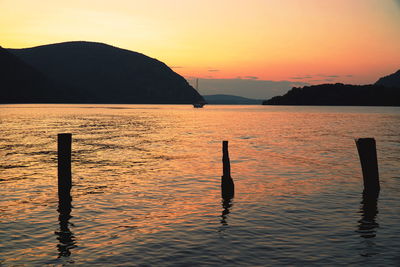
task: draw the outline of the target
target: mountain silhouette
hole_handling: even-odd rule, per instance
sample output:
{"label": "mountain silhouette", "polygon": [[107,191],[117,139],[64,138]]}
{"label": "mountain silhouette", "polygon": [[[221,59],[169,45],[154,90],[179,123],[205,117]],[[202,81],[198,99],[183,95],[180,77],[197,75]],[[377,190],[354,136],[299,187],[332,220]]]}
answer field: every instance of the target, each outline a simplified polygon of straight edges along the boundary
{"label": "mountain silhouette", "polygon": [[374,84],[378,85],[382,85],[386,87],[395,87],[400,88],[400,70],[398,70],[398,71],[390,75],[381,78]]}
{"label": "mountain silhouette", "polygon": [[258,99],[253,99],[232,95],[221,94],[217,94],[215,95],[203,95],[204,98],[208,104],[229,104],[250,105],[260,105],[263,101]]}
{"label": "mountain silhouette", "polygon": [[335,84],[326,84],[310,86],[306,86],[299,88],[294,87],[283,96],[276,96],[268,100],[263,101],[263,105],[331,105],[368,106],[400,106],[400,88],[386,87],[382,85],[350,85],[337,83]]}
{"label": "mountain silhouette", "polygon": [[[31,48],[19,49],[8,49],[8,51],[20,59],[20,62],[31,68],[31,75],[46,80],[45,92],[52,96],[39,102],[49,103],[53,102],[58,103],[62,102],[69,103],[145,103],[180,104],[204,101],[202,97],[194,88],[190,86],[184,78],[173,71],[162,62],[139,53],[122,49],[101,43],[77,41],[46,45]],[[35,86],[13,85],[14,90],[7,90],[7,99],[14,99],[13,103],[38,103],[37,98],[20,97],[26,95],[34,95],[39,89]],[[17,69],[13,69],[12,76],[17,77],[24,74]],[[1,60],[1,68],[8,68]],[[1,103],[11,102],[2,99]],[[51,101],[57,96],[56,101]]]}

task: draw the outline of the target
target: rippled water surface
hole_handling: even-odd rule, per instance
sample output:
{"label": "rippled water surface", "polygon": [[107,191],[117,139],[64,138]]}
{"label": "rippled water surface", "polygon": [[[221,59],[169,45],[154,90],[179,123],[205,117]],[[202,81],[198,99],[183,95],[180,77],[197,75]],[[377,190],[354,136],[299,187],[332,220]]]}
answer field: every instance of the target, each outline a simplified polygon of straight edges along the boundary
{"label": "rippled water surface", "polygon": [[[207,106],[202,109],[194,109],[190,106],[144,105],[0,105],[0,265],[10,266],[22,264],[31,265],[149,265],[175,266],[216,265],[321,265],[347,264],[400,265],[400,109],[387,107],[290,107],[258,106]],[[362,179],[359,161],[354,141],[358,137],[376,137],[381,184],[381,194],[376,204],[368,205],[362,203]],[[66,215],[59,215],[57,189],[57,133],[73,133],[72,176],[72,212]],[[232,174],[236,187],[236,193],[232,203],[222,203],[220,190],[221,140],[229,140]]]}

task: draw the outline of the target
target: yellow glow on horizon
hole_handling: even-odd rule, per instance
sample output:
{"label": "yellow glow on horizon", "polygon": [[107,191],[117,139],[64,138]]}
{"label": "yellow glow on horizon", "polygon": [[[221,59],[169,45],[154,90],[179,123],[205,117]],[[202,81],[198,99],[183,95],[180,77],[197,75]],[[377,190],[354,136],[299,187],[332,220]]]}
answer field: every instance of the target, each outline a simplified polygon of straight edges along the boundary
{"label": "yellow glow on horizon", "polygon": [[102,0],[98,1],[2,0],[0,4],[0,45],[4,47],[19,48],[73,40],[97,41],[140,52],[160,60],[171,66],[180,66],[174,70],[185,76],[228,78],[251,75],[270,80],[286,80],[294,76],[321,73],[336,75],[353,75],[347,82],[366,83],[400,68],[400,36],[398,28],[400,10],[394,1],[362,0],[298,0],[204,1],[166,1],[160,0],[138,1],[119,0],[109,1]]}

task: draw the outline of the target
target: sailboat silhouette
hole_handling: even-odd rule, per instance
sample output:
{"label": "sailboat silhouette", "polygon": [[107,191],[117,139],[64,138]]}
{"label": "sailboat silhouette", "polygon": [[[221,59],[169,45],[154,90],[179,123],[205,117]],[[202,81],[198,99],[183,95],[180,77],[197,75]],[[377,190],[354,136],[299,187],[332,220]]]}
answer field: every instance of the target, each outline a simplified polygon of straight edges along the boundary
{"label": "sailboat silhouette", "polygon": [[[207,103],[203,101],[200,101],[198,102],[193,103],[193,107],[196,108],[201,108]],[[198,93],[198,84],[199,80],[197,77],[196,82],[196,88],[195,88]]]}

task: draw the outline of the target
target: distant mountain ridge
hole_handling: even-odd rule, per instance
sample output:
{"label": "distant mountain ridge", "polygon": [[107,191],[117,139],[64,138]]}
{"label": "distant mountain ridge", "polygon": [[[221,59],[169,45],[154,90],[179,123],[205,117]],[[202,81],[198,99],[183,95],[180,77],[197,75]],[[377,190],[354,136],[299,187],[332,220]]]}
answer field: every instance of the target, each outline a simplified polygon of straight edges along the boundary
{"label": "distant mountain ridge", "polygon": [[400,88],[400,70],[398,70],[398,71],[390,75],[381,78],[374,84],[378,85],[381,85],[387,87],[393,87]]}
{"label": "distant mountain ridge", "polygon": [[375,84],[367,85],[353,85],[337,83],[335,84],[325,84],[309,86],[305,86],[301,88],[294,87],[282,96],[276,96],[268,100],[263,101],[263,105],[330,105],[369,106],[400,106],[400,70],[395,73],[380,79]]}
{"label": "distant mountain ridge", "polygon": [[208,104],[231,104],[252,105],[257,105],[261,104],[263,100],[257,99],[251,99],[243,97],[232,95],[221,94],[218,94],[214,95],[203,95],[204,98]]}
{"label": "distant mountain ridge", "polygon": [[[143,103],[188,104],[204,100],[196,90],[188,84],[184,78],[173,71],[162,62],[139,53],[115,47],[101,43],[77,41],[46,45],[23,49],[6,49],[12,54],[44,76],[48,81],[52,81],[52,90],[58,91],[58,97],[55,102],[78,103]],[[35,97],[28,99],[21,97],[26,94],[35,94],[32,88],[23,86],[8,92],[8,100],[14,99],[14,103],[38,102]],[[6,103],[11,102],[1,98],[0,103]],[[18,70],[13,75],[18,78]],[[57,88],[70,88],[61,91]],[[51,99],[44,99],[45,102],[51,102]]]}

